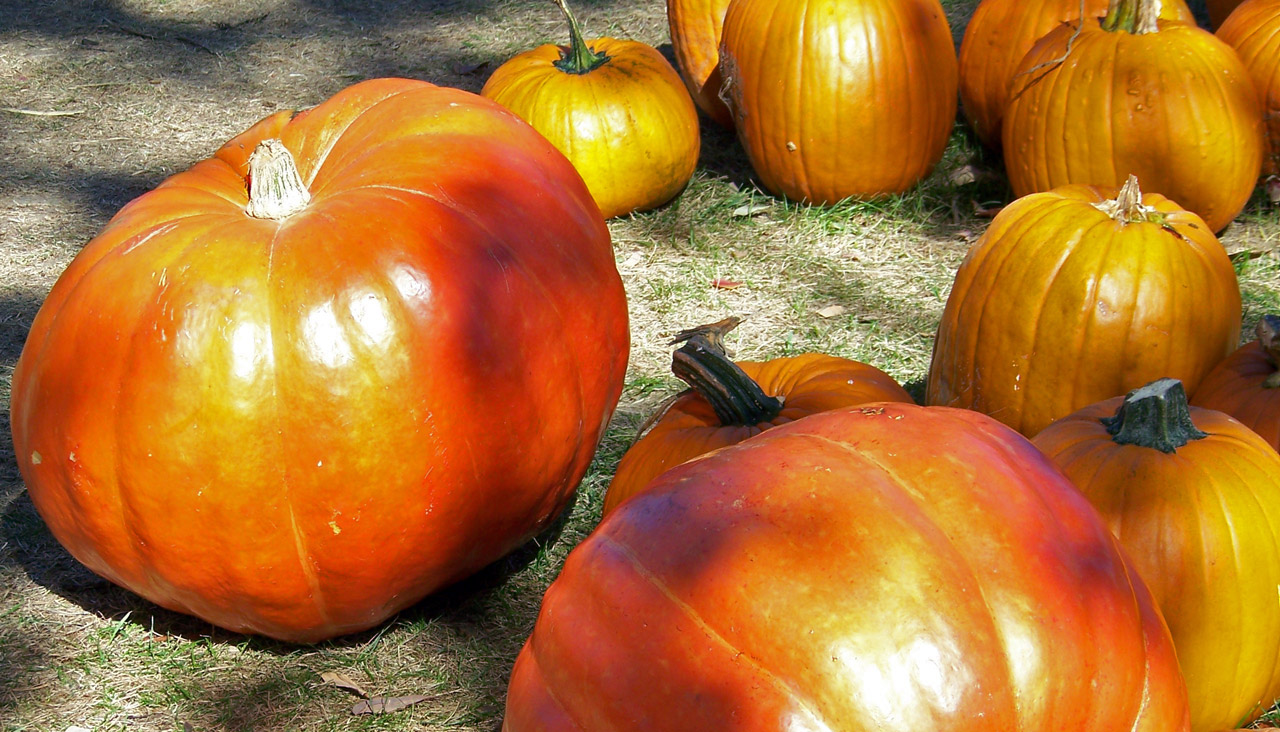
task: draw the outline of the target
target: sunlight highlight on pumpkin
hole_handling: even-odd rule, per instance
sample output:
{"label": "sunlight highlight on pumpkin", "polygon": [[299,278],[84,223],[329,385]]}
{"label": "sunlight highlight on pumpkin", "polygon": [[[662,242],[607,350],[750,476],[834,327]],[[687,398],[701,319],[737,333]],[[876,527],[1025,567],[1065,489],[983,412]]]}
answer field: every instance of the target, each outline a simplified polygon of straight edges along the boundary
{"label": "sunlight highlight on pumpkin", "polygon": [[376,293],[370,292],[362,296],[352,299],[348,308],[351,316],[358,326],[368,343],[380,349],[384,348],[389,342],[393,335],[393,325],[386,308],[386,304]]}
{"label": "sunlight highlight on pumpkin", "polygon": [[311,311],[304,317],[302,346],[314,361],[330,368],[338,368],[351,362],[355,356],[345,338],[340,324],[334,311],[333,302],[329,301]]}
{"label": "sunlight highlight on pumpkin", "polygon": [[269,337],[264,328],[253,322],[246,321],[239,324],[232,333],[229,340],[231,352],[231,368],[233,376],[240,380],[251,381],[265,364],[269,364],[272,359]]}

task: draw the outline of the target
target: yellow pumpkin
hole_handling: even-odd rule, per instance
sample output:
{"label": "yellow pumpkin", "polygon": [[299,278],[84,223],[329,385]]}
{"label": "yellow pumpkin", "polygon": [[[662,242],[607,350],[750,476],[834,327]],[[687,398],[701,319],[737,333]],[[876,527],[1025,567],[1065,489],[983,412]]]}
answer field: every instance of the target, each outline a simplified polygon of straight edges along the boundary
{"label": "yellow pumpkin", "polygon": [[606,218],[658,207],[675,197],[690,180],[698,159],[700,140],[696,107],[677,72],[655,48],[633,40],[607,38],[585,41],[579,26],[563,0],[556,0],[570,26],[570,46],[547,44],[515,56],[495,70],[480,93],[510,109],[545,136],[573,163]]}

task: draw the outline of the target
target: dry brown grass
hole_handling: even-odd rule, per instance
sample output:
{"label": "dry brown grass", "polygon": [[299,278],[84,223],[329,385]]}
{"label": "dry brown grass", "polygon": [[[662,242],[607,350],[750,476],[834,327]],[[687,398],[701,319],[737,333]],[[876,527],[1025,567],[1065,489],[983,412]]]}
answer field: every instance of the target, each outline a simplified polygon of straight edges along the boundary
{"label": "dry brown grass", "polygon": [[[945,160],[923,191],[881,204],[809,209],[760,195],[733,137],[708,128],[699,172],[687,191],[667,208],[611,222],[618,263],[629,293],[634,345],[623,402],[563,530],[464,583],[429,599],[377,630],[307,649],[240,637],[152,606],[88,573],[51,539],[22,489],[6,428],[0,436],[0,730],[181,730],[185,722],[195,730],[497,729],[510,663],[532,625],[541,594],[571,547],[595,524],[607,479],[638,425],[678,384],[667,372],[671,333],[734,313],[746,319],[728,341],[741,358],[765,358],[803,350],[821,350],[869,361],[907,383],[921,379],[954,269],[986,222],[972,215],[972,203],[990,198],[991,190],[946,184],[946,172],[979,158],[969,142],[957,134]],[[560,41],[564,26],[550,3],[305,0],[84,0],[62,3],[9,0],[0,4],[0,106],[27,112],[0,112],[0,416],[7,425],[9,381],[29,323],[58,273],[118,208],[275,109],[310,106],[358,79],[403,75],[477,91],[494,64],[539,42]],[[1249,324],[1264,309],[1277,309],[1279,225],[1272,210],[1257,200],[1223,240],[1240,255]],[[662,3],[577,3],[578,15],[590,34],[627,36],[658,45],[668,42]],[[439,695],[410,710],[380,719],[351,717],[352,696],[319,680],[329,670],[343,671],[375,693]],[[976,1],[947,3],[957,38]],[[753,201],[769,208],[756,216],[734,216],[736,208]],[[720,277],[743,283],[733,290],[712,286]],[[826,317],[817,312],[835,304],[845,313]]]}

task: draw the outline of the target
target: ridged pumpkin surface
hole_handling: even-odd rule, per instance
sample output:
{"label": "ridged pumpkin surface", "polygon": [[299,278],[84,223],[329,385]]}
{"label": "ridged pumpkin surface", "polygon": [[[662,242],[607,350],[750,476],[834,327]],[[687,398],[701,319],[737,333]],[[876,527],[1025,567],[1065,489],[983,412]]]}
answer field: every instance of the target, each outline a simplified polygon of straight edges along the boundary
{"label": "ridged pumpkin surface", "polygon": [[667,16],[673,51],[677,61],[679,73],[697,106],[721,126],[732,129],[733,123],[731,113],[719,96],[723,81],[719,65],[719,49],[724,19],[730,0],[667,0]]}
{"label": "ridged pumpkin surface", "polygon": [[1249,74],[1257,92],[1266,128],[1264,159],[1262,169],[1264,175],[1280,173],[1280,0],[1248,0],[1238,7],[1217,31],[1216,35],[1236,50]]}
{"label": "ridged pumpkin surface", "polygon": [[990,415],[1030,437],[1055,420],[1096,401],[1120,395],[1160,377],[1173,376],[1192,388],[1238,344],[1242,302],[1234,268],[1221,244],[1198,217],[1156,193],[1142,197],[1142,205],[1163,222],[1118,220],[1097,206],[1116,195],[1115,189],[1066,185],[1053,191],[1019,198],[998,214],[959,268],[939,326],[928,379],[926,401],[930,404],[971,408]]}
{"label": "ridged pumpkin surface", "polygon": [[1072,25],[1059,26],[1038,42],[1018,66],[1006,109],[1002,140],[1006,169],[1015,195],[1021,196],[1069,184],[1120,186],[1129,175],[1137,175],[1145,191],[1164,195],[1203,218],[1213,232],[1223,229],[1243,208],[1254,190],[1262,160],[1263,126],[1256,95],[1246,70],[1232,48],[1206,31],[1186,24],[1160,21],[1158,31],[1135,34],[1124,30],[1104,31],[1097,19],[1088,19],[1077,36]]}
{"label": "ridged pumpkin surface", "polygon": [[[1190,408],[1188,421],[1205,436],[1187,441],[1170,452],[1138,443],[1123,444],[1101,420],[1115,415],[1124,398],[1117,397],[1085,408],[1045,428],[1033,441],[1066,473],[1100,513],[1151,590],[1169,626],[1187,687],[1193,732],[1208,732],[1245,724],[1267,711],[1280,693],[1280,479],[1280,454],[1247,427],[1219,411]],[[1166,435],[1172,430],[1154,428]]]}
{"label": "ridged pumpkin surface", "polygon": [[1146,590],[1091,507],[1048,460],[1017,434],[977,412],[884,403],[811,415],[675,468],[612,513],[571,555],[545,596],[535,628],[515,663],[506,700],[505,732],[661,732],[839,730],[845,732],[1041,732],[1045,730],[1164,732],[1187,730],[1185,694],[1168,634]]}
{"label": "ridged pumpkin surface", "polygon": [[[1039,39],[1059,25],[1080,18],[1081,0],[982,0],[967,24],[959,53],[959,87],[962,111],[982,143],[993,149],[1001,147],[1002,124],[1009,86],[1019,62]],[[1183,0],[1164,0],[1160,13],[1162,18],[1195,24],[1194,16]],[[1085,0],[1084,17],[1102,17],[1108,9],[1108,0]]]}
{"label": "ridged pumpkin surface", "polygon": [[941,157],[953,126],[956,109],[957,80],[955,47],[939,0],[734,0],[726,13],[721,44],[721,68],[736,129],[756,173],[770,192],[815,203],[831,203],[850,197],[868,197],[904,191],[926,176]]}
{"label": "ridged pumpkin surface", "polygon": [[[125,206],[64,271],[36,317],[13,377],[12,424],[17,460],[32,501],[56,538],[88,568],[164,607],[192,614],[228,629],[306,643],[370,627],[436,589],[471,573],[516,547],[559,514],[585,472],[621,390],[629,342],[626,303],[605,223],[569,162],[517,116],[473,94],[402,79],[379,79],[352,86],[308,112],[273,114],[205,160]],[[269,178],[249,175],[247,157],[267,138],[278,138],[296,161],[309,202],[282,220],[249,216],[246,207]]]}

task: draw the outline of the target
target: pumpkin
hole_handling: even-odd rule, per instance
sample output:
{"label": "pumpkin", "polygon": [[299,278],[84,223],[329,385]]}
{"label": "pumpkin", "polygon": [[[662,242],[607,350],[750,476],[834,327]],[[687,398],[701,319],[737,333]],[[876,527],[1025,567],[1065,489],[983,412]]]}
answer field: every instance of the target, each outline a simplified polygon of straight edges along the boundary
{"label": "pumpkin", "polygon": [[926,391],[926,403],[971,408],[990,415],[1030,437],[1055,420],[1096,401],[1123,394],[1162,375],[1173,375],[1192,388],[1238,344],[1242,303],[1234,268],[1223,247],[1198,217],[1158,194],[1143,194],[1132,177],[1120,191],[1089,186],[1069,186],[1020,198],[1001,211],[967,254],[956,275],[937,332]]}
{"label": "pumpkin", "polygon": [[1069,184],[1120,186],[1129,174],[1137,175],[1147,190],[1162,194],[1200,216],[1214,232],[1222,229],[1244,208],[1255,186],[1262,160],[1263,125],[1258,103],[1247,72],[1233,49],[1210,33],[1189,24],[1157,21],[1158,0],[1112,0],[1107,17],[1058,27],[1040,40],[1022,60],[1015,73],[1006,110],[1002,142],[1007,173],[1015,196],[1021,196]]}
{"label": "pumpkin", "polygon": [[1239,348],[1210,371],[1192,395],[1192,404],[1198,407],[1224,412],[1243,423],[1280,451],[1280,339],[1280,316],[1264,315],[1255,328],[1256,339]]}
{"label": "pumpkin", "polygon": [[1264,152],[1262,174],[1269,175],[1280,173],[1278,158],[1280,154],[1280,0],[1250,0],[1241,5],[1219,28],[1216,35],[1236,50],[1255,87],[1265,123]]}
{"label": "pumpkin", "polygon": [[1243,4],[1243,0],[1206,0],[1205,4],[1207,8],[1210,22],[1212,27],[1219,30],[1226,22],[1237,7]]}
{"label": "pumpkin", "polygon": [[405,79],[377,79],[351,86],[308,112],[272,114],[207,159],[126,205],[68,266],[35,318],[12,379],[12,438],[30,498],[56,538],[88,568],[166,608],[189,613],[226,629],[306,643],[371,627],[431,592],[495,560],[547,526],[572,497],[620,394],[629,345],[626,303],[604,220],[569,162],[517,116],[474,94]]}
{"label": "pumpkin", "polygon": [[696,105],[717,123],[730,130],[733,126],[732,116],[720,97],[723,80],[719,65],[719,48],[723,23],[729,0],[667,0],[667,15],[672,46],[680,74]]}
{"label": "pumpkin", "polygon": [[871,402],[888,401],[911,402],[911,397],[892,377],[874,366],[828,354],[810,353],[758,362],[730,360],[724,350],[722,337],[741,322],[735,317],[681,332],[671,344],[684,343],[673,355],[672,372],[692,387],[661,408],[642,435],[621,458],[604,499],[604,515],[610,513],[619,503],[643,489],[652,479],[669,468],[719,448],[740,442],[767,429],[819,412]]}
{"label": "pumpkin", "polygon": [[957,101],[956,53],[946,18],[938,0],[869,0],[853,3],[836,0],[732,0],[725,16],[720,53],[725,93],[738,136],[760,181],[770,192],[822,205],[851,197],[871,197],[905,191],[927,175],[941,157],[953,127]]}
{"label": "pumpkin", "polygon": [[[1009,86],[1018,63],[1039,39],[1059,25],[1079,19],[1083,8],[1085,17],[1101,17],[1108,10],[1108,0],[1000,0],[981,0],[965,28],[958,61],[961,109],[977,137],[987,147],[998,150],[1001,144],[1002,124]],[[1194,16],[1183,0],[1164,0],[1159,14],[1164,19],[1195,23]]]}
{"label": "pumpkin", "polygon": [[550,140],[576,167],[606,218],[652,209],[673,199],[690,181],[699,156],[700,140],[696,109],[677,72],[655,48],[633,40],[606,38],[586,41],[565,0],[556,0],[570,26],[570,46],[547,44],[515,56],[495,70],[480,93],[512,110]]}
{"label": "pumpkin", "polygon": [[504,729],[508,732],[730,730],[881,730],[887,732],[998,730],[1169,731],[1187,729],[1185,691],[1166,629],[1148,592],[1094,511],[1058,470],[1027,441],[979,412],[881,402],[811,415],[667,471],[607,517],[571,554],[545,596],[534,629],[515,662],[508,691]]}
{"label": "pumpkin", "polygon": [[1280,620],[1276,596],[1280,574],[1280,454],[1249,429],[1222,412],[1189,407],[1182,384],[1174,379],[1161,379],[1127,394],[1091,405],[1045,428],[1033,443],[1052,459],[1099,511],[1150,588],[1168,624],[1187,687],[1193,732],[1205,732],[1247,724],[1269,709],[1280,694]]}

